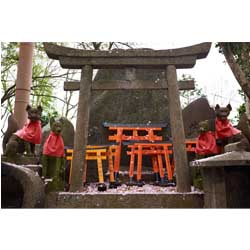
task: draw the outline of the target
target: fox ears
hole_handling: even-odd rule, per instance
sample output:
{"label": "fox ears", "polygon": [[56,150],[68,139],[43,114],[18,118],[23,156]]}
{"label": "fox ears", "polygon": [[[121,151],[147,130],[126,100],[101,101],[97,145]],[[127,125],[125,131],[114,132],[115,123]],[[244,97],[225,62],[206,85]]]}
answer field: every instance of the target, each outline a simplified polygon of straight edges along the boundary
{"label": "fox ears", "polygon": [[40,111],[42,113],[43,110],[41,105],[40,105],[38,106],[37,107],[38,111]]}
{"label": "fox ears", "polygon": [[231,111],[232,109],[231,105],[229,103],[226,107]]}
{"label": "fox ears", "polygon": [[26,108],[27,113],[32,107],[28,104]]}
{"label": "fox ears", "polygon": [[[230,111],[232,110],[232,108],[230,104],[229,104],[225,107]],[[218,103],[215,107],[215,111],[216,110],[220,109],[220,107]]]}
{"label": "fox ears", "polygon": [[66,118],[61,117],[58,119],[54,118],[56,117],[51,117],[49,123],[50,123],[50,127],[52,130],[53,125],[56,121],[62,123],[60,124],[64,125],[65,119]]}
{"label": "fox ears", "polygon": [[53,117],[51,117],[49,121],[50,125],[51,130],[55,121],[55,118]]}
{"label": "fox ears", "polygon": [[[31,105],[28,104],[26,108],[26,110],[27,112],[32,109]],[[38,107],[37,105],[37,110],[42,113],[42,109],[43,110],[40,104]]]}

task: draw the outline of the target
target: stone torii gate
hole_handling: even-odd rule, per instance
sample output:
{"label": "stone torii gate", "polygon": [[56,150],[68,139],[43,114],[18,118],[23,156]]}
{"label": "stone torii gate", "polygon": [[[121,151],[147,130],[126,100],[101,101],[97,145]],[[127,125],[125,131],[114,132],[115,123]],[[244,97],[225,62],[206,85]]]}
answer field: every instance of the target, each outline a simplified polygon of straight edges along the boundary
{"label": "stone torii gate", "polygon": [[161,69],[166,71],[166,80],[155,87],[149,84],[142,85],[138,83],[110,84],[108,89],[164,89],[168,88],[168,92],[171,132],[172,133],[177,183],[177,191],[182,192],[190,192],[190,186],[189,169],[186,152],[185,143],[185,138],[182,114],[180,103],[179,92],[176,69],[191,68],[195,65],[197,59],[201,59],[206,57],[211,47],[211,43],[203,43],[184,48],[165,50],[151,50],[143,49],[121,50],[104,51],[82,50],[59,46],[49,43],[44,43],[45,51],[50,58],[58,60],[63,68],[74,69],[81,69],[81,79],[78,84],[72,83],[66,83],[65,88],[79,90],[79,97],[74,147],[72,177],[70,191],[78,191],[82,184],[82,178],[84,167],[85,151],[87,143],[89,118],[89,112],[91,88],[95,88],[92,84],[93,69],[112,68],[129,68]]}

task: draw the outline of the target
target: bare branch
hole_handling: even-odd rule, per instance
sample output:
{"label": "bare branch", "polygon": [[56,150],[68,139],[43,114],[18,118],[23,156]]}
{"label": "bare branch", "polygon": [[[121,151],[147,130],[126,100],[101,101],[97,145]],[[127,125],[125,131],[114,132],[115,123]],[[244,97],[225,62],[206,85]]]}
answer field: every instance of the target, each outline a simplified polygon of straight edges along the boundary
{"label": "bare branch", "polygon": [[15,94],[15,90],[16,84],[13,85],[7,89],[4,93],[4,94],[1,99],[1,104],[2,104],[14,95],[12,94]]}
{"label": "bare branch", "polygon": [[[64,104],[65,102],[66,101],[56,96],[50,95],[39,94],[35,94],[31,93],[30,95],[40,97],[47,97],[57,99],[63,102]],[[74,106],[70,104],[68,104],[71,106]]]}
{"label": "bare branch", "polygon": [[127,43],[121,42],[116,42],[119,44],[126,46],[131,49],[133,49],[133,47]]}

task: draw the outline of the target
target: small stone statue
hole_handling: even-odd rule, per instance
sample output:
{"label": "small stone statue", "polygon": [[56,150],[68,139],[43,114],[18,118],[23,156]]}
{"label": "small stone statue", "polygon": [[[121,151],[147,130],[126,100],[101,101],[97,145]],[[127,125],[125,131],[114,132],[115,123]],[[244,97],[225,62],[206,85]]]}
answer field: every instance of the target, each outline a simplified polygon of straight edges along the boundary
{"label": "small stone statue", "polygon": [[228,119],[228,117],[232,109],[231,105],[229,104],[225,107],[221,107],[217,104],[215,108],[216,120],[210,120],[204,121],[199,124],[200,130],[200,134],[198,138],[196,150],[196,154],[199,156],[208,156],[218,154],[224,152],[224,147],[230,145],[234,143],[235,144],[233,148],[234,150],[239,151],[244,150],[249,151],[249,142],[245,136],[242,131],[234,127]]}
{"label": "small stone statue", "polygon": [[14,157],[18,154],[24,154],[24,152],[26,156],[34,156],[35,152],[35,144],[40,144],[42,136],[41,121],[40,121],[42,113],[42,108],[43,107],[39,106],[36,108],[34,108],[29,105],[28,104],[26,110],[28,114],[28,120],[22,129],[19,130],[12,134],[12,135],[7,143],[6,147],[5,154],[8,157]]}
{"label": "small stone statue", "polygon": [[200,158],[206,156],[210,156],[218,154],[221,152],[220,148],[217,146],[216,142],[215,131],[211,131],[209,124],[209,120],[206,120],[199,123],[199,130],[200,134],[199,134],[196,147],[196,153],[199,159]]}
{"label": "small stone statue", "polygon": [[65,163],[64,142],[61,134],[63,126],[63,119],[56,120],[52,117],[50,120],[51,131],[46,140],[43,148],[42,163],[43,167],[42,172],[42,177],[45,181],[46,185],[46,192],[55,191],[63,191],[65,184]]}
{"label": "small stone statue", "polygon": [[225,107],[221,107],[217,104],[215,108],[216,117],[215,124],[215,131],[216,141],[218,145],[224,146],[229,143],[234,143],[232,142],[240,141],[242,133],[241,131],[233,127],[231,123],[228,119],[228,117],[232,109],[231,105],[229,104]]}

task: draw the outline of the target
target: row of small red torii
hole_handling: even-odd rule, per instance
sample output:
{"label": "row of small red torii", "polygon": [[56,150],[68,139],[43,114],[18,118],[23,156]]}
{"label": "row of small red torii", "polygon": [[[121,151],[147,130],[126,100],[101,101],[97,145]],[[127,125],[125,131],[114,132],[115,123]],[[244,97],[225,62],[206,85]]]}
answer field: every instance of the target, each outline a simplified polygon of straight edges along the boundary
{"label": "row of small red torii", "polygon": [[[191,190],[189,175],[189,167],[186,153],[185,138],[182,114],[179,95],[179,90],[176,69],[191,68],[195,65],[197,59],[206,58],[211,47],[211,43],[204,43],[182,48],[166,50],[142,50],[144,49],[103,51],[83,50],[76,49],[59,46],[51,43],[44,43],[45,50],[48,56],[53,59],[59,60],[60,64],[63,68],[74,69],[81,69],[81,79],[76,88],[79,89],[79,94],[78,111],[77,116],[72,167],[72,175],[70,191],[74,192],[80,190],[82,183],[82,179],[84,168],[85,150],[87,145],[89,118],[89,113],[91,90],[94,86],[92,84],[93,69],[112,68],[134,68],[159,69],[165,70],[166,74],[166,80],[157,85],[153,84],[145,84],[145,87],[131,84],[131,89],[167,89],[169,105],[171,132],[173,140],[173,147],[175,162],[177,189],[178,192],[190,192]],[[108,89],[122,89],[122,87],[115,84]],[[128,89],[127,85],[123,89]]]}

